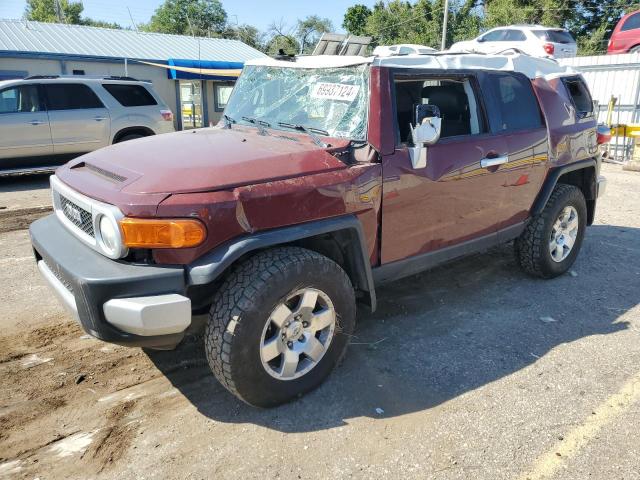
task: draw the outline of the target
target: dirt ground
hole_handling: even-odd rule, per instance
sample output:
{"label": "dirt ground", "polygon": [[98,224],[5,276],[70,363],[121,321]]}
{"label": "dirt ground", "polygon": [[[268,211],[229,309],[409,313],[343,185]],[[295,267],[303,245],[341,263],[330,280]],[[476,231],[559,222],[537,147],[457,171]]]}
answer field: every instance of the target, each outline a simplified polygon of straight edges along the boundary
{"label": "dirt ground", "polygon": [[67,316],[37,274],[25,229],[0,233],[0,393],[0,478],[50,479],[75,478],[195,478],[298,478],[561,479],[640,479],[640,172],[623,172],[619,166],[605,165],[602,170],[609,180],[608,193],[599,203],[595,226],[588,229],[582,251],[570,274],[550,281],[531,279],[517,269],[510,244],[383,287],[379,292],[380,310],[374,314],[359,312],[357,331],[344,362],[319,389],[291,404],[265,411],[247,407],[225,391],[210,374],[197,339],[190,338],[173,352],[153,352],[114,346],[88,337]]}

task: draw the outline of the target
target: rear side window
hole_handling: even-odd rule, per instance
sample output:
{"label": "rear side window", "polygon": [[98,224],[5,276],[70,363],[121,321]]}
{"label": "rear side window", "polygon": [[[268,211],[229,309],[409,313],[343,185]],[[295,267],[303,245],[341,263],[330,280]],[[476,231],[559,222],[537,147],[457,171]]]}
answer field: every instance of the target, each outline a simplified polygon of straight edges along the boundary
{"label": "rear side window", "polygon": [[544,41],[563,44],[568,44],[575,43],[575,41],[569,32],[562,30],[534,30],[533,33],[540,39]]}
{"label": "rear side window", "polygon": [[640,28],[640,14],[635,14],[626,19],[626,20],[622,26],[620,31],[626,31]]}
{"label": "rear side window", "polygon": [[116,84],[103,84],[103,86],[123,107],[132,107],[157,105],[157,102],[146,88],[140,85]]}
{"label": "rear side window", "polygon": [[44,84],[43,86],[46,93],[48,108],[50,110],[64,110],[81,109],[104,108],[104,106],[95,93],[87,85],[74,83],[72,84]]}
{"label": "rear side window", "polygon": [[507,30],[505,35],[503,39],[505,41],[523,41],[527,40],[525,35],[522,31],[518,30]]}
{"label": "rear side window", "polygon": [[0,114],[5,113],[32,112],[36,112],[42,110],[40,100],[39,101],[38,89],[36,85],[24,85],[5,89],[0,92]]}
{"label": "rear side window", "polygon": [[501,114],[501,122],[500,129],[504,131],[511,130],[533,129],[538,128],[542,125],[540,109],[532,88],[531,83],[528,78],[509,74],[496,74],[496,83],[495,81],[497,101]]}
{"label": "rear side window", "polygon": [[585,117],[593,113],[593,102],[590,94],[584,82],[579,78],[572,78],[564,81],[566,87],[571,97],[577,113],[581,117]]}

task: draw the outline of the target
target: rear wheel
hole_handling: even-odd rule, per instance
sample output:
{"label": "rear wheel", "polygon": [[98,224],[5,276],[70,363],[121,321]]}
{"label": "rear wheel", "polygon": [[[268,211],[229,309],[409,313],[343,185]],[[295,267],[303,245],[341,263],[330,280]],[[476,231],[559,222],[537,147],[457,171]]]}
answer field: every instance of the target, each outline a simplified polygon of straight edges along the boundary
{"label": "rear wheel", "polygon": [[630,49],[629,53],[640,53],[640,45],[636,45]]}
{"label": "rear wheel", "polygon": [[574,262],[580,250],[586,227],[586,221],[587,215],[586,202],[581,190],[572,185],[558,184],[554,190],[542,213],[531,220],[522,234],[514,243],[517,260],[524,271],[532,275],[544,278],[553,278],[566,272]]}
{"label": "rear wheel", "polygon": [[241,263],[233,270],[215,295],[205,333],[205,344],[208,362],[215,376],[227,389],[247,403],[262,407],[274,406],[290,400],[318,386],[326,377],[342,357],[355,326],[355,299],[352,285],[344,270],[333,261],[315,252],[296,247],[282,247],[262,252]]}

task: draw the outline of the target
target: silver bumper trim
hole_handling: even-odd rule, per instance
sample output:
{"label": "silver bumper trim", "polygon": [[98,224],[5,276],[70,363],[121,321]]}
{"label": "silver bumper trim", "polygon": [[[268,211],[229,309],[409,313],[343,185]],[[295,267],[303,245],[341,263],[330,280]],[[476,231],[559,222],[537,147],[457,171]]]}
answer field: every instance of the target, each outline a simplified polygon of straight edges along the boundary
{"label": "silver bumper trim", "polygon": [[42,259],[37,264],[39,270],[63,305],[72,315],[75,320],[79,321],[78,311],[74,295],[55,275]]}
{"label": "silver bumper trim", "polygon": [[606,192],[607,183],[607,179],[603,176],[598,176],[597,181],[597,197],[599,198],[603,196]]}
{"label": "silver bumper trim", "polygon": [[152,336],[179,333],[187,329],[191,323],[191,300],[181,295],[175,294],[117,299],[113,299],[106,302],[103,307],[106,320],[122,331],[142,336]]}

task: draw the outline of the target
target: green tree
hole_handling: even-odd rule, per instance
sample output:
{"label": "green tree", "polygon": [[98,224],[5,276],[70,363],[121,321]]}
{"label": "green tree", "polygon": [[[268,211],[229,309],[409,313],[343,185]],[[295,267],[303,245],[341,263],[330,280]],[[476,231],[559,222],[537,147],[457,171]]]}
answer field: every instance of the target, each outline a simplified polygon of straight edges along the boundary
{"label": "green tree", "polygon": [[163,4],[158,7],[145,29],[153,32],[202,36],[219,36],[225,32],[226,26],[227,14],[219,0],[165,0]]}
{"label": "green tree", "polygon": [[344,16],[344,19],[342,25],[346,31],[354,35],[366,35],[366,24],[368,19],[372,12],[367,6],[361,4],[357,4],[348,8]]}
{"label": "green tree", "polygon": [[25,11],[26,18],[28,20],[52,23],[60,23],[81,24],[81,14],[83,10],[83,6],[81,2],[62,0],[58,1],[59,8],[57,8],[55,0],[27,0]]}
{"label": "green tree", "polygon": [[302,20],[298,20],[295,32],[295,37],[299,45],[299,53],[311,53],[319,39],[322,33],[329,32],[334,28],[330,20],[326,18],[322,18],[316,15],[311,15]]}

